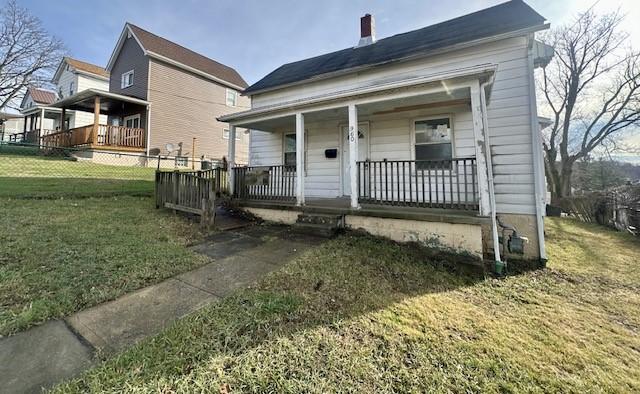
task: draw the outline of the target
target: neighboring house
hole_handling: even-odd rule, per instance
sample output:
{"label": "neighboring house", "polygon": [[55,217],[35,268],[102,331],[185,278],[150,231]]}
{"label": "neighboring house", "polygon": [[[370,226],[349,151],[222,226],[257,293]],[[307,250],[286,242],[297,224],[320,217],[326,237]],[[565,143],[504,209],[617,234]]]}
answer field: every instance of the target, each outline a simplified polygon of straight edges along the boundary
{"label": "neighboring house", "polygon": [[[57,87],[58,100],[72,96],[77,93],[89,89],[109,90],[109,72],[99,66],[68,57],[64,57],[60,63],[51,82]],[[69,116],[69,127],[74,128],[92,124],[94,119],[94,114],[90,112],[80,111],[70,111]],[[106,124],[107,120],[107,115],[100,115],[100,124]]]}
{"label": "neighboring house", "polygon": [[14,141],[19,142],[26,142],[34,144],[39,144],[41,134],[47,134],[56,130],[60,124],[60,111],[50,106],[57,100],[57,95],[55,91],[33,86],[29,86],[20,104],[20,111],[23,116],[23,129],[21,133],[15,135]]}
{"label": "neighboring house", "polygon": [[[343,225],[404,241],[419,241],[480,255],[499,255],[498,235],[503,235],[495,220],[517,228],[519,234],[528,238],[523,247],[526,258],[545,260],[543,223],[544,207],[544,175],[535,99],[534,68],[548,62],[553,52],[534,39],[535,32],[549,28],[544,18],[523,2],[515,0],[451,20],[376,41],[373,17],[366,15],[361,20],[361,40],[353,47],[281,66],[244,91],[251,99],[252,109],[219,118],[231,124],[231,135],[239,127],[251,129],[249,167],[233,170],[231,186],[239,204],[262,218],[293,223],[300,213],[340,215]],[[507,230],[504,234],[511,238],[514,251],[520,239]],[[233,164],[233,145],[228,156]]]}
{"label": "neighboring house", "polygon": [[[129,142],[120,141],[107,147],[116,150],[126,148],[152,155],[165,155],[217,159],[222,159],[228,152],[229,124],[217,121],[216,117],[250,108],[250,100],[238,94],[248,86],[240,75],[232,68],[215,61],[131,24],[126,23],[106,67],[110,74],[108,93],[94,89],[61,100],[55,106],[66,110],[84,108],[94,113],[96,102],[102,103],[101,113],[108,114],[108,124],[104,127],[109,141],[114,129],[125,130],[130,136]],[[246,163],[249,133],[237,133],[237,161]],[[167,146],[174,146],[172,151],[167,151]]]}
{"label": "neighboring house", "polygon": [[0,112],[0,142],[4,142],[11,141],[15,140],[17,136],[23,133],[23,124],[24,120],[20,114],[15,114]]}
{"label": "neighboring house", "polygon": [[[51,90],[33,87],[29,88],[20,106],[21,112],[24,116],[24,139],[32,143],[41,143],[41,138],[60,131],[60,127],[62,112],[59,108],[52,107],[53,103],[63,98],[68,97],[87,89],[108,89],[109,74],[104,68],[68,57],[64,57],[57,68],[51,82],[55,86],[55,90]],[[85,111],[69,111],[65,113],[66,124],[66,129],[72,129],[93,124],[95,114]],[[100,115],[100,123],[106,123],[107,119],[106,115]],[[54,136],[47,138],[52,139],[58,137]]]}

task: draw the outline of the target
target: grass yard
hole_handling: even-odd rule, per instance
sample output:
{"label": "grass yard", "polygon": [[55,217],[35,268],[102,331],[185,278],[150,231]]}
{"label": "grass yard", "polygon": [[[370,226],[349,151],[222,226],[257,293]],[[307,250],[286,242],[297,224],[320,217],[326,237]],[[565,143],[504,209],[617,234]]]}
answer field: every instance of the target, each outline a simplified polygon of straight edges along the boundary
{"label": "grass yard", "polygon": [[146,197],[121,196],[108,198],[62,199],[17,199],[0,198],[0,310],[0,336],[10,334],[47,320],[60,317],[97,304],[205,263],[204,258],[189,251],[184,245],[200,235],[197,224],[192,225],[180,218],[155,209],[152,198]]}
{"label": "grass yard", "polygon": [[504,278],[480,281],[453,275],[436,268],[438,256],[429,258],[431,264],[412,249],[374,238],[343,236],[310,251],[258,283],[173,324],[168,330],[109,360],[75,380],[57,387],[57,392],[424,392],[640,392],[640,269],[640,244],[637,239],[599,227],[570,221],[550,219],[547,223],[550,268]]}
{"label": "grass yard", "polygon": [[69,197],[109,196],[118,195],[151,195],[153,191],[154,168],[98,164],[82,160],[74,161],[62,158],[38,156],[17,147],[3,147],[0,151],[0,198],[46,198]]}

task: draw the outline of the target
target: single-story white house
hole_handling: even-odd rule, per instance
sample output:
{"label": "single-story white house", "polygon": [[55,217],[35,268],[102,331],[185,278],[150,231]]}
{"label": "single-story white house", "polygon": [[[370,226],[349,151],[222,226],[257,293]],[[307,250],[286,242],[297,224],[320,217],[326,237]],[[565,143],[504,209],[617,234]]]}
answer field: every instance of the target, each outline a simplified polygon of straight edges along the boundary
{"label": "single-story white house", "polygon": [[[416,241],[504,261],[498,238],[504,235],[514,242],[509,245],[515,252],[523,239],[525,258],[545,260],[544,233],[544,172],[535,96],[534,69],[549,62],[554,51],[535,40],[535,33],[549,27],[544,18],[521,0],[512,1],[417,30],[376,40],[373,16],[361,17],[361,38],[353,47],[281,66],[244,91],[251,99],[252,109],[219,117],[230,124],[232,135],[237,127],[250,129],[249,167],[235,167],[230,184],[238,204],[262,218],[288,223],[299,221],[299,215],[339,215],[343,226],[361,229],[400,241]],[[234,166],[234,145],[230,142],[228,160]]]}

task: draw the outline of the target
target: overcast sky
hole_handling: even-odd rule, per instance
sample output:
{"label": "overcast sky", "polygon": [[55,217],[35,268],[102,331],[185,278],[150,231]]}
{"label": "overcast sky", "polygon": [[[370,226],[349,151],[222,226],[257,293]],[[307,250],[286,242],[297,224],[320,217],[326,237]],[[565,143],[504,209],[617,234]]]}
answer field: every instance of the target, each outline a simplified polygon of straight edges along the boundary
{"label": "overcast sky", "polygon": [[[426,26],[500,3],[502,0],[422,0],[352,1],[336,0],[311,1],[293,0],[255,0],[251,1],[233,0],[144,0],[79,1],[75,0],[17,0],[41,19],[48,30],[62,39],[74,58],[105,66],[126,20],[127,21],[234,68],[251,84],[282,64],[355,45],[359,37],[359,17],[370,12],[376,19],[377,37],[381,38]],[[578,12],[586,10],[594,4],[595,0],[568,0],[554,1],[530,0],[529,4],[554,25],[567,22]],[[631,33],[635,47],[640,45],[640,0],[599,0],[596,10],[608,11],[619,7],[628,15],[624,26]]]}

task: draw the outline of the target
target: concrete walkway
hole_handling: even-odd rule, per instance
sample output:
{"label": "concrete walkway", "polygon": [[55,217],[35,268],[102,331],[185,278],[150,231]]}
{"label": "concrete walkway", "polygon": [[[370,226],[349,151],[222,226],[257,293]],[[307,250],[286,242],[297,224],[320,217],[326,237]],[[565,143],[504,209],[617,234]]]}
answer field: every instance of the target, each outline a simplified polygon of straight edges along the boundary
{"label": "concrete walkway", "polygon": [[7,338],[0,340],[0,393],[38,392],[63,380],[76,376],[97,362],[96,353],[107,356],[126,349],[145,337],[156,334],[176,320],[212,302],[217,301],[234,290],[252,283],[267,273],[278,268],[303,251],[322,242],[321,238],[292,233],[288,227],[270,226],[252,226],[213,234],[203,243],[192,247],[197,252],[210,256],[213,262],[194,270],[126,295],[120,298],[77,313],[62,321],[53,321]]}

